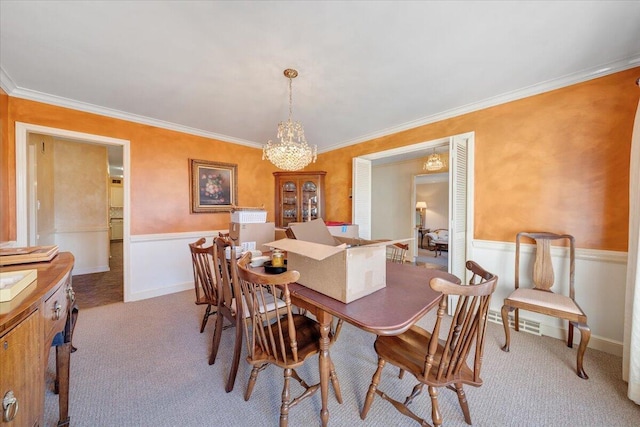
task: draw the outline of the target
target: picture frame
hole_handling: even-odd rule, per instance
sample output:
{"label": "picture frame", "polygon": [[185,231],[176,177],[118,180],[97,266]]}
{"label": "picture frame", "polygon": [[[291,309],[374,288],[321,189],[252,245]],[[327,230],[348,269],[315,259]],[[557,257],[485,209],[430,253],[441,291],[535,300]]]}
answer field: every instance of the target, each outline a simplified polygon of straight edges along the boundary
{"label": "picture frame", "polygon": [[190,159],[191,201],[191,213],[200,213],[231,212],[232,208],[237,204],[237,164],[224,163],[204,160]]}

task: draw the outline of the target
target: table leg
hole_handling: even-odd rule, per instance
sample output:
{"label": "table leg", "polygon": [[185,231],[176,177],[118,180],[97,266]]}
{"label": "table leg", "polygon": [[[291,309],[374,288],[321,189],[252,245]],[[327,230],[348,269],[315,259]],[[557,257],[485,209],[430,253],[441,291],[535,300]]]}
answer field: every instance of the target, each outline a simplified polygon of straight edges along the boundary
{"label": "table leg", "polygon": [[317,320],[320,325],[320,331],[321,335],[319,344],[320,348],[319,359],[319,368],[321,392],[321,399],[322,403],[320,417],[321,415],[322,426],[325,427],[328,425],[329,414],[328,405],[328,392],[330,373],[330,362],[329,349],[330,341],[329,334],[332,320],[332,316],[328,313],[319,310],[317,314]]}

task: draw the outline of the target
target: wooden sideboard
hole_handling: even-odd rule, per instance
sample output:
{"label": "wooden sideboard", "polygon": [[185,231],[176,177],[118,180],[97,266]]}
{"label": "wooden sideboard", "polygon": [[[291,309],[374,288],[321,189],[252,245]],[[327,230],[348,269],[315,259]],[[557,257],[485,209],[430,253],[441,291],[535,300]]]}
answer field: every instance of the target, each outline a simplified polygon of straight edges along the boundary
{"label": "wooden sideboard", "polygon": [[14,265],[7,267],[2,267],[2,271],[37,269],[37,280],[9,301],[0,304],[0,427],[43,426],[44,420],[45,376],[52,342],[56,336],[56,388],[59,394],[59,408],[60,418],[58,426],[69,425],[68,406],[69,382],[69,367],[71,347],[72,318],[71,313],[75,298],[71,284],[71,274],[74,263],[74,256],[68,252],[61,252],[49,262]]}

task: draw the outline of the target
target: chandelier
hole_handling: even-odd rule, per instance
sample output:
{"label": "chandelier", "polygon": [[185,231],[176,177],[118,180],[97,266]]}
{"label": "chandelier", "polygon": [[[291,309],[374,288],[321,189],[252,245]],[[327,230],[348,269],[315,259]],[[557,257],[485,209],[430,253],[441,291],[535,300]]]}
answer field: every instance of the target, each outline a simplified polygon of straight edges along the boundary
{"label": "chandelier", "polygon": [[317,146],[313,145],[312,147],[308,145],[304,134],[304,130],[301,123],[292,121],[292,79],[298,76],[298,72],[294,69],[285,69],[284,74],[289,80],[289,116],[287,121],[278,123],[277,137],[278,141],[269,140],[263,147],[263,155],[262,160],[267,159],[277,167],[284,170],[291,171],[300,170],[317,159]]}
{"label": "chandelier", "polygon": [[424,163],[423,168],[425,170],[432,171],[436,171],[441,169],[445,166],[440,156],[436,153],[434,148],[433,154],[432,154],[428,157],[426,162]]}

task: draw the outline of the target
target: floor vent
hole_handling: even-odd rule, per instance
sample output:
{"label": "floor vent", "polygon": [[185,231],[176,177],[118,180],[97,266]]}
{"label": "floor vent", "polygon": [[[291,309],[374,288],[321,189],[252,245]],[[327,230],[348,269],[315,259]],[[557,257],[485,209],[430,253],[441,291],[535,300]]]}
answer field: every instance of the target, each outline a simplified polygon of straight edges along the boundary
{"label": "floor vent", "polygon": [[[540,323],[528,319],[524,319],[521,315],[519,321],[519,327],[520,331],[527,332],[536,335],[541,336],[540,327]],[[503,324],[500,311],[489,310],[488,317],[488,321],[502,325]],[[513,315],[509,315],[509,325],[512,329],[514,326],[514,320]]]}

